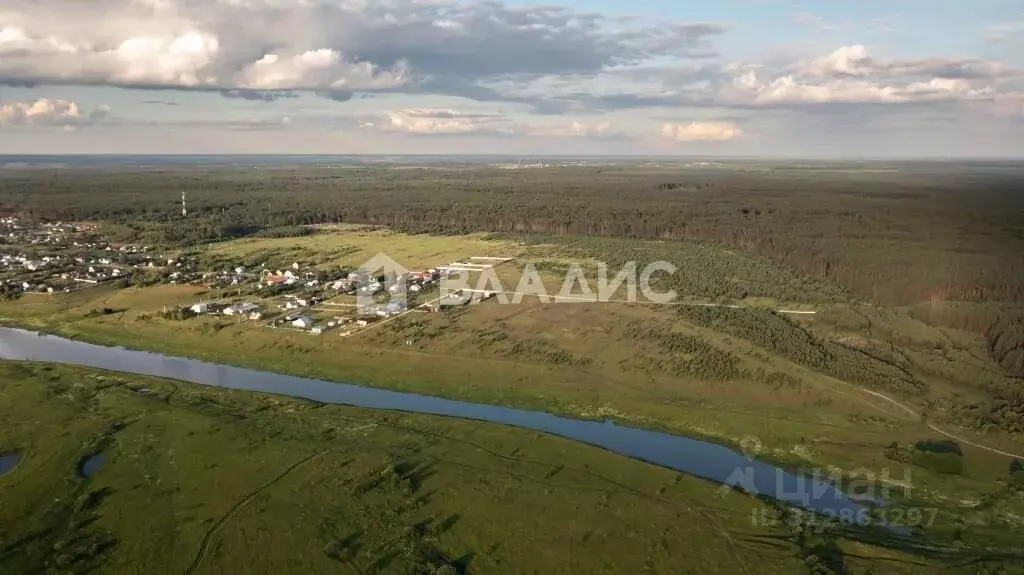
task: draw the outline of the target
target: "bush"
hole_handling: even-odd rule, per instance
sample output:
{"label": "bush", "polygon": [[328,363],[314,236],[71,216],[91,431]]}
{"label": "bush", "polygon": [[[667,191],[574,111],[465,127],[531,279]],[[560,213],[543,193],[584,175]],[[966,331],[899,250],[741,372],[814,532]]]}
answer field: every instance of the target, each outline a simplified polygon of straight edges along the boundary
{"label": "bush", "polygon": [[940,440],[922,440],[914,444],[917,451],[941,454],[954,454],[959,457],[962,456],[962,451],[959,445],[955,441],[946,439]]}
{"label": "bush", "polygon": [[917,451],[915,450],[910,458],[910,462],[914,465],[934,472],[949,475],[962,475],[964,472],[964,458],[954,453],[937,453],[930,451]]}

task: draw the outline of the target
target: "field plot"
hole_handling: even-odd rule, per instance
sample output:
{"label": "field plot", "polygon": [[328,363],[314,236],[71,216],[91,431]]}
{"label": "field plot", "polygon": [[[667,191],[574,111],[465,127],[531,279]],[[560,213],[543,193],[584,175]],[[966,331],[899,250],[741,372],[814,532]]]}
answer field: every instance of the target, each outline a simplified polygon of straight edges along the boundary
{"label": "field plot", "polygon": [[451,236],[409,235],[386,230],[357,227],[337,229],[330,228],[314,235],[296,238],[273,238],[245,239],[211,245],[206,248],[206,254],[228,261],[265,262],[271,267],[286,267],[295,262],[308,262],[320,268],[348,266],[357,267],[381,252],[409,269],[424,269],[458,261],[470,255],[487,254],[514,256],[523,250],[515,241],[490,239],[486,234]]}

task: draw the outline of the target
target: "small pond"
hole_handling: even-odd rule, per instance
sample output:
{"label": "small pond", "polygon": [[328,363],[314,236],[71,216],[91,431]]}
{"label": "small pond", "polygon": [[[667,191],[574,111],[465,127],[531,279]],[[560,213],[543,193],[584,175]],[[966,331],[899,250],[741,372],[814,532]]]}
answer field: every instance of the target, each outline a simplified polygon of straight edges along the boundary
{"label": "small pond", "polygon": [[99,453],[83,458],[79,464],[79,473],[82,477],[89,478],[95,475],[106,462],[105,454]]}
{"label": "small pond", "polygon": [[11,472],[18,466],[22,459],[21,453],[17,452],[12,452],[8,453],[4,453],[0,454],[0,477]]}

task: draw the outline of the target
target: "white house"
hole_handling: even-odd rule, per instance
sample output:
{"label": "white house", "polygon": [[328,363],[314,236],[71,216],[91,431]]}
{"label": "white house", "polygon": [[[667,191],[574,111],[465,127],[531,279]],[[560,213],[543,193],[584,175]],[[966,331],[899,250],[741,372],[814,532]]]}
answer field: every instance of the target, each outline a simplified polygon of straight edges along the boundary
{"label": "white house", "polygon": [[252,303],[244,303],[230,306],[223,310],[223,315],[244,315],[258,310],[259,306]]}
{"label": "white house", "polygon": [[191,306],[190,309],[193,312],[197,314],[204,314],[208,312],[209,308],[207,303],[198,303]]}
{"label": "white house", "polygon": [[313,321],[311,318],[303,316],[296,319],[292,321],[292,325],[297,328],[304,329],[308,329],[313,325]]}

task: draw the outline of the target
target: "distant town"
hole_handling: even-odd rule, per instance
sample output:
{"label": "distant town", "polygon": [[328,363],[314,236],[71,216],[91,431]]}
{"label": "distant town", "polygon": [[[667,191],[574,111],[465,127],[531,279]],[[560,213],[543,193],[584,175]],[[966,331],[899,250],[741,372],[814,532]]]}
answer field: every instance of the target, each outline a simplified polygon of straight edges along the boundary
{"label": "distant town", "polygon": [[111,285],[118,288],[159,285],[194,285],[209,288],[203,298],[189,306],[163,309],[162,315],[169,319],[186,320],[203,316],[225,316],[262,327],[301,330],[317,336],[333,329],[343,336],[353,335],[373,323],[412,312],[437,311],[473,304],[494,297],[494,293],[457,291],[440,294],[439,282],[451,274],[483,270],[510,260],[498,257],[474,257],[418,271],[388,272],[373,276],[352,266],[327,269],[299,262],[271,267],[268,262],[247,266],[239,262],[208,262],[201,253],[158,251],[150,246],[106,241],[99,226],[89,223],[38,223],[13,217],[0,219],[0,277],[3,297],[10,298],[52,295]]}

